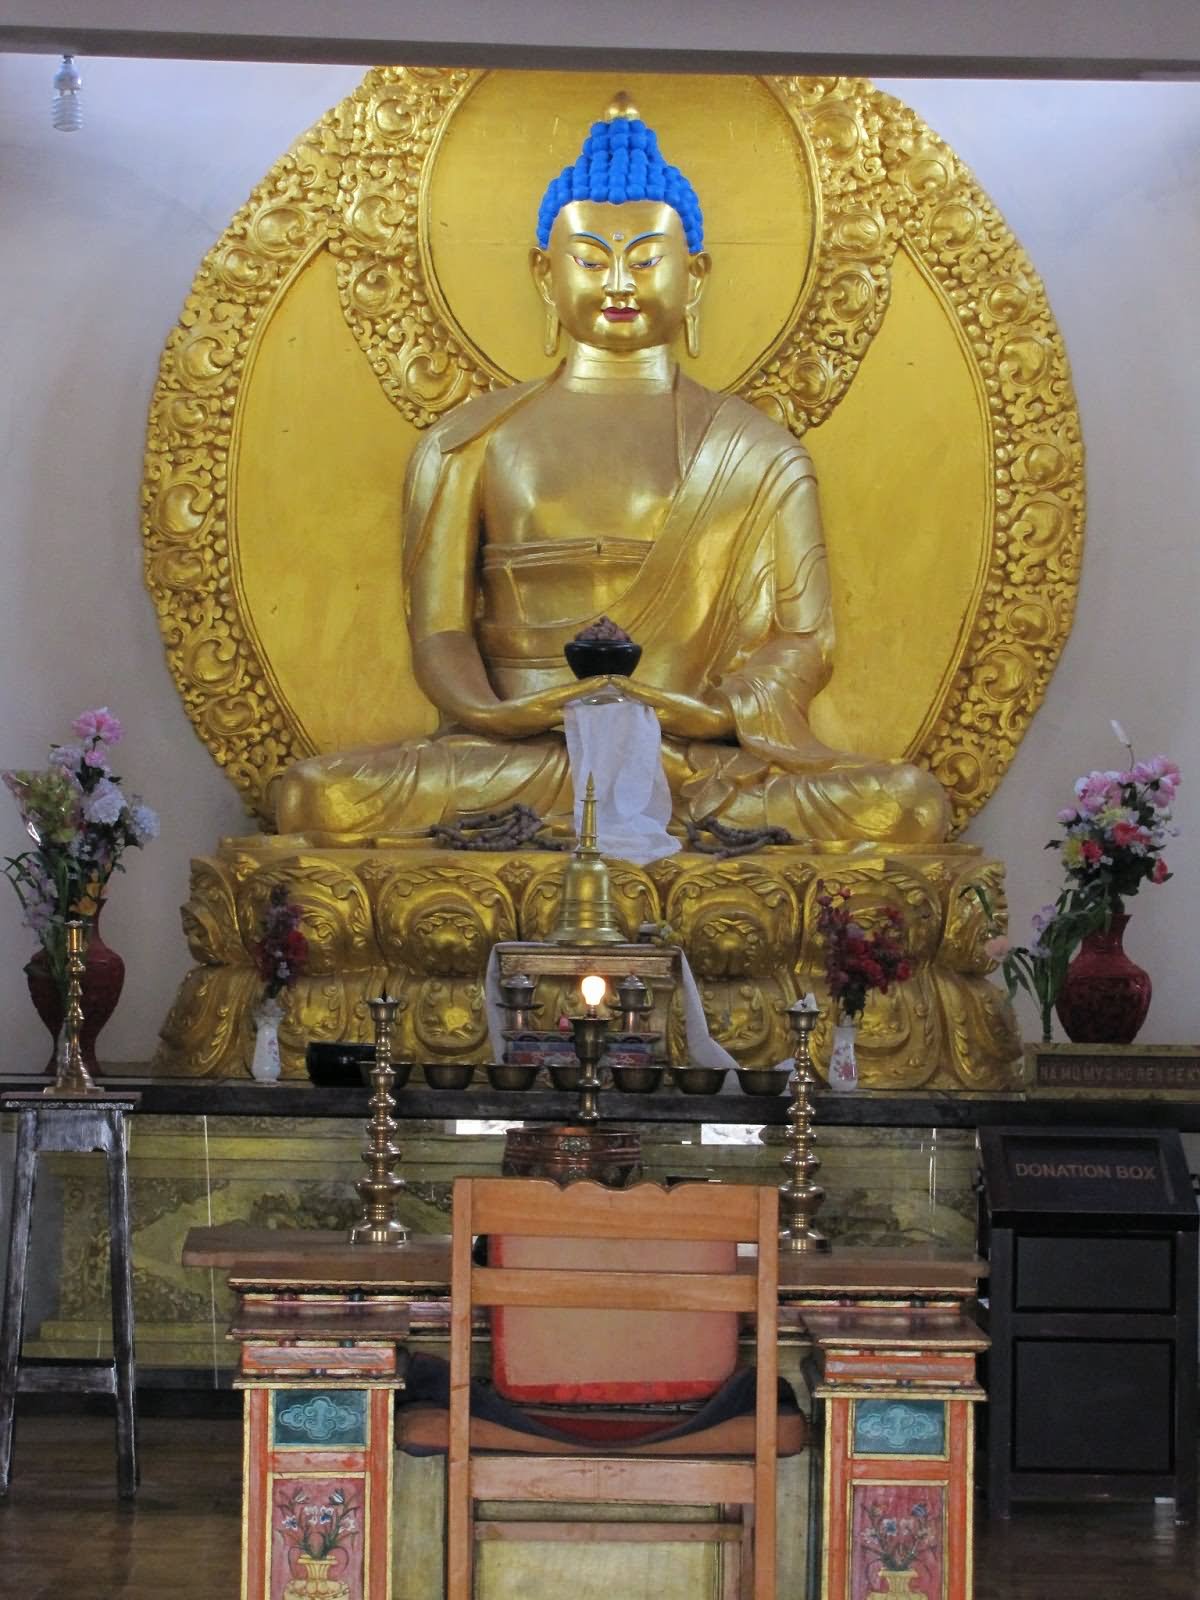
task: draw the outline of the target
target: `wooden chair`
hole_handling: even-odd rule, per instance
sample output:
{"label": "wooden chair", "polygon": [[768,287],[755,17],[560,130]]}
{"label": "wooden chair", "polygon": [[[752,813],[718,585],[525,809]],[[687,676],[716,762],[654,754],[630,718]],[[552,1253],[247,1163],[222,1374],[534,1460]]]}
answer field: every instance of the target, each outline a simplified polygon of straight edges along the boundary
{"label": "wooden chair", "polygon": [[[589,1539],[594,1537],[675,1540],[700,1537],[741,1546],[740,1591],[756,1600],[774,1600],[776,1575],[776,1468],[779,1426],[777,1380],[777,1195],[774,1189],[744,1186],[682,1185],[668,1192],[651,1184],[620,1191],[580,1182],[564,1190],[543,1180],[459,1178],[454,1185],[450,1382],[447,1446],[447,1600],[471,1600],[476,1537]],[[572,1308],[599,1312],[693,1311],[753,1314],[758,1329],[754,1416],[739,1418],[740,1436],[719,1427],[667,1442],[565,1447],[535,1437],[502,1439],[502,1453],[480,1453],[494,1433],[473,1426],[471,1411],[471,1342],[475,1309],[502,1307]],[[758,1257],[728,1271],[626,1271],[475,1266],[471,1253],[475,1234],[522,1238],[754,1242]],[[718,1505],[724,1519],[709,1523],[585,1523],[477,1522],[474,1513],[476,1501]],[[801,1447],[803,1418],[792,1413],[790,1450]]]}

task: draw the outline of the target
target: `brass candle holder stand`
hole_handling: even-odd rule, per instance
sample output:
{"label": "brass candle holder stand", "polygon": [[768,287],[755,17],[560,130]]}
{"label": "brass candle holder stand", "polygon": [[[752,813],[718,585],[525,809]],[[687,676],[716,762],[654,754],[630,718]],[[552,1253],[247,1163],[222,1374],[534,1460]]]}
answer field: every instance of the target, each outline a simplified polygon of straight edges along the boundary
{"label": "brass candle holder stand", "polygon": [[355,1188],[364,1201],[363,1216],[350,1230],[349,1239],[352,1244],[393,1246],[407,1243],[410,1233],[394,1215],[395,1201],[406,1185],[394,1171],[401,1153],[393,1138],[398,1125],[391,1115],[393,1089],[396,1075],[392,1063],[392,1033],[399,1002],[384,995],[368,1002],[375,1028],[375,1057],[371,1072],[372,1097],[369,1103],[372,1115],[366,1126],[366,1138],[361,1158],[367,1169],[367,1176],[357,1181]]}
{"label": "brass candle holder stand", "polygon": [[640,1137],[635,1131],[599,1123],[598,1093],[602,1086],[597,1068],[606,1046],[610,1020],[598,1011],[605,992],[605,980],[599,974],[587,973],[580,985],[587,1008],[584,1015],[572,1018],[571,1023],[579,1076],[570,1085],[579,1097],[577,1118],[573,1124],[510,1128],[506,1134],[503,1170],[507,1176],[546,1177],[561,1185],[585,1179],[620,1188],[638,1180],[641,1173]]}
{"label": "brass candle holder stand", "polygon": [[589,1003],[585,1015],[571,1018],[575,1051],[582,1069],[582,1074],[578,1082],[579,1104],[578,1120],[585,1125],[597,1122],[599,1118],[597,1095],[602,1086],[598,1070],[598,1065],[604,1050],[609,1028],[609,1019],[600,1015],[596,1005]]}
{"label": "brass candle holder stand", "polygon": [[811,1035],[820,1014],[813,996],[806,996],[789,1007],[788,1018],[796,1038],[795,1063],[791,1081],[792,1102],[789,1112],[789,1148],[782,1162],[788,1178],[779,1188],[781,1217],[780,1246],[784,1251],[796,1253],[830,1250],[830,1240],[812,1225],[825,1197],[825,1190],[812,1180],[821,1163],[815,1151],[814,1115],[810,1095],[817,1081],[811,1058]]}
{"label": "brass candle holder stand", "polygon": [[94,1082],[83,1060],[80,1040],[84,1016],[82,1002],[82,994],[87,938],[87,925],[82,919],[71,919],[65,923],[67,992],[62,1036],[56,1054],[55,1082],[44,1090],[44,1096],[68,1098],[101,1097],[107,1092]]}

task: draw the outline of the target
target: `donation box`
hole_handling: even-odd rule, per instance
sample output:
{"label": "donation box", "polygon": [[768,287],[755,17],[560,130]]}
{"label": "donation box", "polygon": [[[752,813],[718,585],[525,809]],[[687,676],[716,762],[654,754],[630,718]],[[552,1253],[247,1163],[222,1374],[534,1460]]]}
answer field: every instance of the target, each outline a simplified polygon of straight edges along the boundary
{"label": "donation box", "polygon": [[986,1128],[979,1131],[981,1166],[980,1249],[990,1260],[988,1328],[987,1485],[990,1514],[1007,1517],[1013,1499],[1174,1498],[1177,1520],[1192,1520],[1196,1497],[1197,1267],[1197,1207],[1179,1135],[1172,1130]]}

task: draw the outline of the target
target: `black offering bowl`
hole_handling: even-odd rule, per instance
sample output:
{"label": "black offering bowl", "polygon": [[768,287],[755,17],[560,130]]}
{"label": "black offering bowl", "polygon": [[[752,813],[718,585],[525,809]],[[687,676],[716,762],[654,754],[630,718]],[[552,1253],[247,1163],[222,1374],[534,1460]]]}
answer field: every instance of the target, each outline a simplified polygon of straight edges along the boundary
{"label": "black offering bowl", "polygon": [[642,654],[642,647],[632,641],[594,640],[573,639],[564,646],[564,658],[578,680],[594,676],[630,676],[635,671]]}

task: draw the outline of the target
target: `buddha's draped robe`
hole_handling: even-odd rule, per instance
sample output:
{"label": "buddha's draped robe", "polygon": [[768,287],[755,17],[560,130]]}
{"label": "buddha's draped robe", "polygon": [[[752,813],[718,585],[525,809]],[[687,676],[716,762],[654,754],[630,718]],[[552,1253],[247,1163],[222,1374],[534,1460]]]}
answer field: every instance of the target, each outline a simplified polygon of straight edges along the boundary
{"label": "buddha's draped robe", "polygon": [[[806,709],[830,675],[833,619],[813,468],[808,452],[791,435],[740,399],[720,396],[680,376],[676,384],[679,483],[652,545],[631,537],[489,542],[482,526],[483,483],[490,440],[502,423],[544,387],[528,383],[469,402],[427,431],[410,463],[404,496],[404,582],[413,642],[443,632],[473,631],[493,685],[502,700],[570,680],[562,647],[598,615],[553,616],[566,564],[589,563],[608,580],[602,609],[644,647],[636,677],[657,687],[729,706],[737,743],[664,739],[663,753],[677,820],[718,815],[737,826],[781,825],[798,839],[932,842],[945,838],[949,809],[937,780],[908,764],[815,752]],[[569,818],[572,795],[564,738],[557,732],[513,740],[457,729],[447,722],[434,736],[302,761],[281,779],[277,810],[278,829],[346,843],[399,841],[459,814],[525,802],[547,817]]]}

